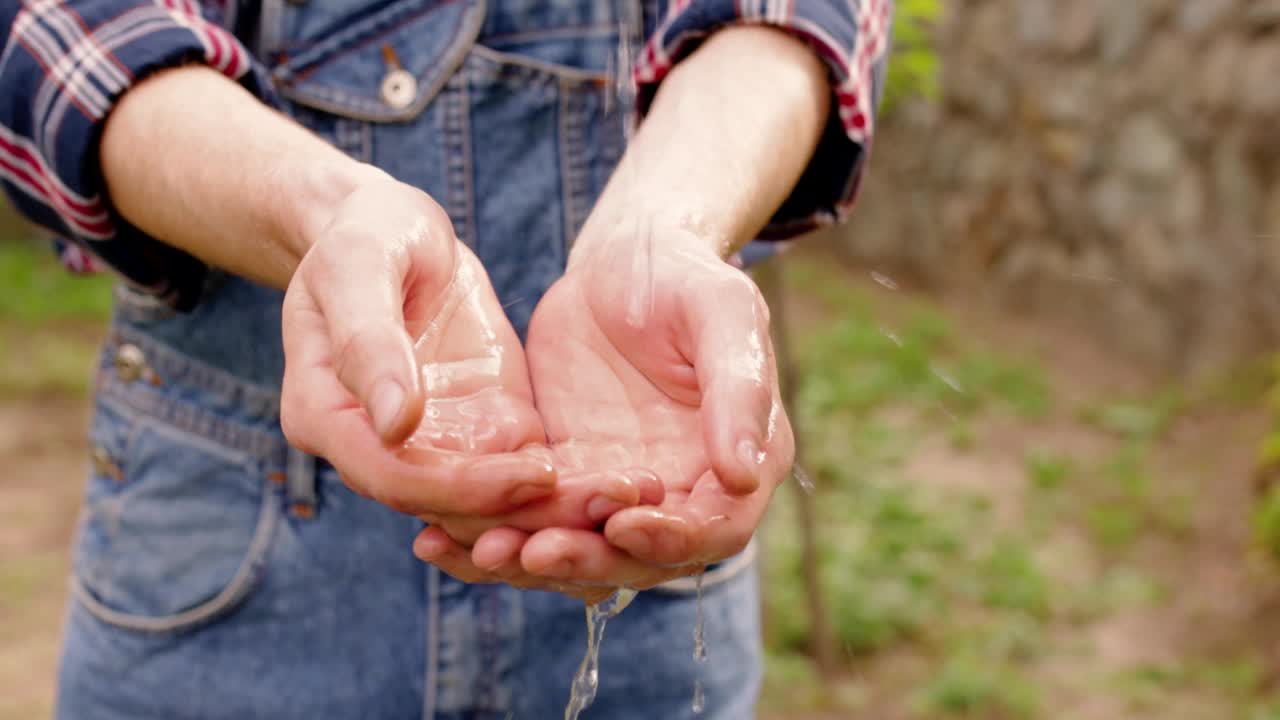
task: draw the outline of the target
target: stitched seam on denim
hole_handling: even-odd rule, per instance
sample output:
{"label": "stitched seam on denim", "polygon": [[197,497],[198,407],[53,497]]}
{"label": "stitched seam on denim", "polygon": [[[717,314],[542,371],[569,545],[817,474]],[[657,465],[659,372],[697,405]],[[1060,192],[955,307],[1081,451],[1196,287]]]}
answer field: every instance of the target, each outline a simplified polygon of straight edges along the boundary
{"label": "stitched seam on denim", "polygon": [[517,54],[502,52],[486,46],[478,44],[472,47],[472,53],[484,60],[497,66],[500,73],[523,74],[532,74],[555,77],[576,84],[597,84],[608,81],[605,73],[548,62]]}
{"label": "stitched seam on denim", "polygon": [[[162,382],[174,382],[214,394],[265,420],[274,420],[279,414],[279,395],[276,391],[238,377],[183,353],[145,334],[115,323],[110,332],[113,347],[105,348],[105,352],[110,353],[123,342],[135,345],[142,351],[149,368],[157,374]],[[111,361],[109,356],[106,360],[108,366]]]}
{"label": "stitched seam on denim", "polygon": [[165,397],[153,389],[143,386],[129,386],[115,378],[110,372],[99,375],[97,394],[103,401],[114,401],[117,406],[157,420],[224,446],[241,451],[273,468],[283,466],[288,445],[282,437],[266,431],[254,429],[226,419],[191,404]]}
{"label": "stitched seam on denim", "polygon": [[432,720],[435,714],[438,696],[439,632],[439,569],[432,564],[427,571],[427,591],[428,613],[426,632],[426,658],[423,720]]}
{"label": "stitched seam on denim", "polygon": [[448,210],[454,225],[454,233],[464,244],[478,252],[472,217],[470,163],[472,150],[469,128],[469,110],[468,75],[465,69],[451,80],[445,93],[441,98],[444,103],[445,125],[444,129],[446,158]]}
{"label": "stitched seam on denim", "polygon": [[305,50],[291,55],[287,63],[279,68],[280,73],[302,80],[317,67],[339,60],[349,54],[358,52],[388,34],[441,7],[439,3],[422,0],[401,0],[380,11],[353,24],[349,24],[315,43]]}
{"label": "stitched seam on denim", "polygon": [[[144,415],[137,418],[134,434],[135,438],[147,432],[174,443],[197,450],[201,453],[218,459],[230,465],[246,465],[258,459],[251,456],[240,449],[216,442],[204,436],[186,432],[181,428],[161,422],[150,416]],[[131,439],[131,445],[137,440]]]}
{"label": "stitched seam on denim", "polygon": [[498,678],[497,656],[498,639],[498,605],[496,592],[502,586],[497,584],[475,585],[472,596],[477,624],[477,651],[479,662],[474,703],[477,710],[499,712],[496,695]]}
{"label": "stitched seam on denim", "polygon": [[505,42],[510,43],[541,40],[574,39],[586,39],[582,36],[595,37],[607,37],[617,32],[617,28],[612,25],[586,25],[582,26],[567,26],[488,35],[483,35],[478,39],[486,44],[490,43]]}
{"label": "stitched seam on denim", "polygon": [[[295,102],[349,117],[375,122],[393,122],[415,118],[441,90],[466,59],[465,47],[475,42],[483,21],[485,9],[484,0],[478,0],[463,11],[459,21],[452,31],[452,39],[439,54],[439,60],[428,64],[427,68],[419,78],[418,96],[413,103],[402,109],[392,109],[377,100],[356,96],[329,86],[292,84],[295,78],[305,79],[306,73],[297,76],[291,67],[297,64],[297,57],[288,65],[276,69],[275,74],[281,95]],[[331,57],[323,55],[336,41],[314,45],[303,57],[313,54],[321,56],[314,60],[305,60],[317,66],[332,61],[350,50]],[[370,30],[374,34],[365,44],[397,29]],[[405,24],[438,7],[433,6],[406,19]]]}
{"label": "stitched seam on denim", "polygon": [[570,94],[566,85],[563,81],[558,84],[557,123],[558,128],[557,139],[561,184],[561,218],[562,222],[561,243],[562,262],[567,263],[568,254],[574,243],[576,210],[574,204],[573,181],[569,148],[569,121],[570,113],[569,102]]}
{"label": "stitched seam on denim", "polygon": [[564,256],[568,256],[586,219],[586,215],[591,204],[591,191],[589,187],[589,170],[585,147],[586,143],[585,133],[586,113],[584,98],[564,89],[570,100],[563,105],[567,117],[563,128],[561,140],[567,183],[565,187],[565,203],[570,210],[564,237]]}
{"label": "stitched seam on denim", "polygon": [[215,619],[235,609],[246,599],[265,569],[269,555],[268,551],[279,516],[271,489],[264,486],[257,524],[248,549],[231,581],[214,597],[192,608],[169,616],[151,617],[131,614],[109,608],[96,599],[87,589],[77,575],[73,575],[71,583],[72,592],[89,613],[106,623],[133,630],[158,633],[172,632],[189,628]]}
{"label": "stitched seam on denim", "polygon": [[[758,553],[756,540],[754,537],[743,552],[703,576],[702,585],[704,591],[710,588],[715,587],[731,580],[753,565]],[[654,592],[662,593],[683,594],[697,592],[696,577],[685,577],[669,581],[653,588]]]}

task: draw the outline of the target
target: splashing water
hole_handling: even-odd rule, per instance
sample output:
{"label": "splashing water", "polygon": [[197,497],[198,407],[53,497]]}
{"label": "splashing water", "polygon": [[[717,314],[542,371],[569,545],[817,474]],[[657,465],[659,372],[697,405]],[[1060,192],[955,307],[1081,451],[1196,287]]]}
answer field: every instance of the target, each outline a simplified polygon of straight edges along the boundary
{"label": "splashing water", "polygon": [[[696,619],[693,634],[694,642],[693,659],[699,663],[706,663],[708,657],[705,639],[705,618],[703,610],[703,580],[705,573],[705,569],[697,574],[696,585]],[[700,714],[705,706],[705,695],[700,668],[696,677],[691,707],[693,713]]]}
{"label": "splashing water", "polygon": [[815,485],[812,479],[802,466],[797,463],[792,467],[792,474],[794,478],[805,492],[811,494],[814,492]]}
{"label": "splashing water", "polygon": [[600,603],[586,605],[586,620],[588,629],[587,648],[571,687],[571,694],[564,716],[564,720],[577,720],[579,716],[594,700],[597,692],[599,675],[598,669],[599,651],[607,621],[621,612],[629,605],[636,595],[636,591],[624,588]]}

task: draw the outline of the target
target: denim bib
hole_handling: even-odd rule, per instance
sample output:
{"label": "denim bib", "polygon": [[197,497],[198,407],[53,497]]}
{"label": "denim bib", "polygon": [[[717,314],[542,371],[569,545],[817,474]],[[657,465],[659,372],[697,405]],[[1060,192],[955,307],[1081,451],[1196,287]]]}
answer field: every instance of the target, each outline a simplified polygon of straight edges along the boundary
{"label": "denim bib", "polygon": [[[96,380],[92,466],[79,529],[58,700],[59,718],[532,718],[559,718],[586,639],[582,605],[558,595],[460,583],[413,558],[408,546],[422,524],[350,493],[328,464],[290,448],[279,426],[282,293],[215,272],[195,310],[178,314],[121,285]],[[265,0],[240,37],[268,67],[289,115],[341,150],[425,191],[446,209],[459,236],[482,260],[510,320],[522,337],[537,301],[562,272],[574,238],[623,151],[624,125],[607,75],[623,31],[635,45],[662,10],[653,3],[509,0]],[[644,593],[609,628],[601,657],[601,693],[586,718],[689,718],[693,684],[701,676],[708,701],[702,718],[751,718],[760,670],[756,581],[749,553],[712,570],[704,584],[710,664],[692,662],[693,588],[687,582]]]}

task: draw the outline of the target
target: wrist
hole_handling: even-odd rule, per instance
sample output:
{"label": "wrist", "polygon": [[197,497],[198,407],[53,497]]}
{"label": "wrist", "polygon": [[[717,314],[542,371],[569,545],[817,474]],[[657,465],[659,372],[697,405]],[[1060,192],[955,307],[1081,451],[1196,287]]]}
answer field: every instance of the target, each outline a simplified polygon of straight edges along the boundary
{"label": "wrist", "polygon": [[396,183],[391,176],[374,166],[352,160],[335,152],[335,157],[327,157],[311,163],[293,177],[282,179],[284,197],[289,199],[280,205],[281,213],[277,221],[281,240],[291,257],[299,261],[331,223],[338,208],[342,207],[344,200],[361,187],[374,183]]}
{"label": "wrist", "polygon": [[572,270],[594,257],[605,255],[617,256],[639,251],[654,252],[680,251],[726,259],[750,238],[740,237],[733,220],[713,211],[714,202],[703,202],[693,193],[678,195],[660,190],[667,186],[662,183],[650,183],[660,191],[641,190],[638,183],[627,182],[636,174],[620,166],[580,232],[568,259],[568,269]]}

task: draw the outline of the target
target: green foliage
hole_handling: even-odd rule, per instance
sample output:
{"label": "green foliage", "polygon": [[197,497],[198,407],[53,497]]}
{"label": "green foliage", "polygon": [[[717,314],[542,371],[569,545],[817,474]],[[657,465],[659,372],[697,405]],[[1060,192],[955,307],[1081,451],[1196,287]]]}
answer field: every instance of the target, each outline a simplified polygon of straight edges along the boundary
{"label": "green foliage", "polygon": [[1273,484],[1262,496],[1255,506],[1252,519],[1253,532],[1256,543],[1276,562],[1280,563],[1280,484]]}
{"label": "green foliage", "polygon": [[1033,683],[1015,669],[1007,665],[992,665],[985,656],[961,653],[946,660],[938,674],[926,685],[916,702],[923,714],[948,717],[985,718],[996,720],[1024,720],[1038,716],[1040,705],[1039,693]]}
{"label": "green foliage", "polygon": [[1024,465],[1025,473],[1035,489],[1050,491],[1060,488],[1069,478],[1075,470],[1073,458],[1045,449],[1035,449],[1024,454]]}
{"label": "green foliage", "polygon": [[32,324],[54,321],[103,321],[109,316],[111,302],[110,291],[112,281],[109,276],[75,276],[59,267],[53,254],[46,246],[25,240],[0,240],[0,319]]}
{"label": "green foliage", "polygon": [[939,62],[932,34],[934,25],[942,13],[941,0],[897,0],[895,10],[892,36],[893,52],[888,68],[882,109],[887,115],[901,101],[912,97],[935,98],[939,89],[938,74]]}
{"label": "green foliage", "polygon": [[47,246],[16,237],[16,226],[0,222],[0,234],[9,233],[9,238],[0,236],[0,399],[22,394],[58,394],[83,395],[88,389],[91,369],[104,323],[110,312],[112,279],[105,276],[84,277],[71,275],[59,267],[53,254]]}
{"label": "green foliage", "polygon": [[[974,529],[992,527],[990,502],[984,496],[965,492],[925,492],[902,477],[902,467],[920,437],[942,428],[953,442],[973,442],[973,421],[985,414],[1007,412],[1019,417],[1039,415],[1050,406],[1048,386],[1038,369],[967,343],[936,309],[922,305],[906,308],[901,318],[886,319],[860,291],[832,280],[816,267],[803,263],[789,267],[795,284],[813,288],[831,312],[824,323],[796,337],[803,381],[798,394],[798,420],[806,432],[807,468],[818,486],[819,564],[837,642],[849,658],[866,655],[905,642],[926,641],[940,628],[938,619],[975,603],[990,612],[997,627],[1008,618],[1041,617],[1050,609],[1045,579],[1025,539],[1015,536],[988,538]],[[777,651],[798,651],[808,646],[810,629],[805,612],[801,560],[791,493],[780,493],[774,501],[769,528],[770,645]]]}
{"label": "green foliage", "polygon": [[1021,611],[1032,616],[1045,616],[1049,609],[1048,592],[1044,578],[1024,541],[1010,537],[1003,537],[998,539],[983,561],[981,571],[985,586],[983,600],[990,607]]}

